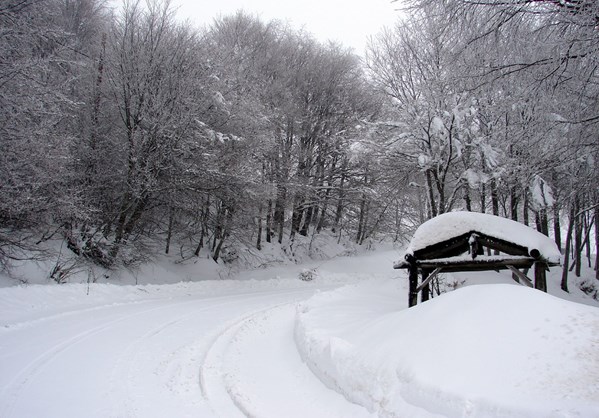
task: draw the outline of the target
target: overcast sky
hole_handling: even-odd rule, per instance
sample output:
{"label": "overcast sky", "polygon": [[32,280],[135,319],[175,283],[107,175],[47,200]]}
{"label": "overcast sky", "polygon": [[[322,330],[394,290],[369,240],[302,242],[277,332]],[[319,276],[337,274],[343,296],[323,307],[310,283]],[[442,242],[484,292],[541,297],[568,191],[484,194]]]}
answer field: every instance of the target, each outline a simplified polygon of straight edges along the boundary
{"label": "overcast sky", "polygon": [[384,26],[388,26],[394,23],[399,15],[397,2],[392,4],[390,0],[214,0],[173,0],[173,5],[179,8],[178,15],[200,25],[210,24],[216,16],[232,14],[238,10],[242,10],[259,16],[265,21],[273,19],[287,21],[296,29],[303,27],[321,41],[336,40],[347,46],[353,47],[357,53],[361,54],[365,46],[367,36],[375,34]]}

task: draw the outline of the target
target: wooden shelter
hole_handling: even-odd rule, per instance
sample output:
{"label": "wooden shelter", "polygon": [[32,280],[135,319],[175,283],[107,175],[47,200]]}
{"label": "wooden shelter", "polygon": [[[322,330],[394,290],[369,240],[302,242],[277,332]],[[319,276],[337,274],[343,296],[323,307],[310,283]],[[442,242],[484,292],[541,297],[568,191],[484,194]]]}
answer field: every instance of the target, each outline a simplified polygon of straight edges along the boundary
{"label": "wooden shelter", "polygon": [[[520,283],[547,292],[546,273],[551,266],[559,265],[560,255],[556,245],[549,238],[526,226],[517,222],[491,215],[468,212],[452,212],[427,221],[417,230],[403,259],[395,263],[394,269],[407,269],[409,273],[409,307],[416,306],[419,292],[423,301],[428,300],[430,292],[429,284],[437,274],[444,272],[499,270],[511,270],[515,281]],[[534,268],[534,280],[529,279],[524,271]]]}

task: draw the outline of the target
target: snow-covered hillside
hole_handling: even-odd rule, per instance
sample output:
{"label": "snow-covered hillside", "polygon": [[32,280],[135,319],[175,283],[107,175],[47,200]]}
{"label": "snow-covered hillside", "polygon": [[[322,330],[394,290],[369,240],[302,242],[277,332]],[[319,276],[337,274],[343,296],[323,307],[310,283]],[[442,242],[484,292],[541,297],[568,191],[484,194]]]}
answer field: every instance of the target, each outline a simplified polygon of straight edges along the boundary
{"label": "snow-covered hillside", "polygon": [[[492,273],[446,276],[447,287],[464,287],[406,311],[407,279],[391,267],[399,252],[389,251],[316,263],[240,272],[233,279],[146,285],[76,284],[0,288],[0,417],[237,417],[313,417],[438,416],[458,417],[551,416],[599,416],[599,310],[594,300],[577,291],[567,295],[570,301],[516,285],[508,275]],[[559,293],[556,277],[549,276],[549,292]],[[312,282],[298,279],[302,271],[312,271]]]}

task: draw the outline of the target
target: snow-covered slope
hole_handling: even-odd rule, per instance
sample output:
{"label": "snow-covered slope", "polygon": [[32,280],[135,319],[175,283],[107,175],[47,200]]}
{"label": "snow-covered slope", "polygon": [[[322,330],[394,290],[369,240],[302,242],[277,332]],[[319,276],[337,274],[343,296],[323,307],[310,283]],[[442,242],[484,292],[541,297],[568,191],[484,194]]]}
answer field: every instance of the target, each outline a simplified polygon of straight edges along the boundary
{"label": "snow-covered slope", "polygon": [[503,284],[471,286],[446,294],[408,310],[398,310],[398,302],[405,298],[395,282],[356,285],[313,297],[298,308],[295,337],[304,359],[316,374],[351,400],[383,416],[524,417],[599,416],[599,309],[563,300],[523,286]]}

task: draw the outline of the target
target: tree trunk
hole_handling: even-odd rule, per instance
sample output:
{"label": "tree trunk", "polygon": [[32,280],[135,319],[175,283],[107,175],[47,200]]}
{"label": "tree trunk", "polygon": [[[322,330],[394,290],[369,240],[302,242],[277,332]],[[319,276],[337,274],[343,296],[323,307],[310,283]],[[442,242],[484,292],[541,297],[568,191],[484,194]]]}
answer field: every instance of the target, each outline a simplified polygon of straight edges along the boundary
{"label": "tree trunk", "polygon": [[[334,224],[334,228],[337,228],[341,220],[343,207],[343,203],[345,195],[344,186],[346,178],[345,172],[342,172],[340,182],[339,191],[339,195],[336,208]],[[346,165],[344,163],[344,168]]]}
{"label": "tree trunk", "polygon": [[295,236],[295,233],[299,232],[304,209],[303,206],[303,199],[296,194],[295,199],[292,216],[291,227],[291,237]]}
{"label": "tree trunk", "polygon": [[221,234],[220,239],[216,247],[213,252],[213,256],[212,257],[215,262],[218,262],[218,258],[220,257],[220,253],[223,245],[227,237],[229,236],[230,232],[233,215],[233,210],[229,207],[224,207],[223,211],[226,212],[225,220],[223,225]]}
{"label": "tree trunk", "polygon": [[260,207],[259,211],[258,222],[257,238],[256,245],[256,249],[261,250],[262,229],[262,207]]}
{"label": "tree trunk", "polygon": [[518,221],[518,197],[516,192],[516,188],[515,186],[511,188],[510,189],[510,215],[512,220],[517,221]]}
{"label": "tree trunk", "polygon": [[430,169],[427,169],[425,173],[426,177],[427,190],[428,194],[430,214],[430,218],[434,218],[438,214],[434,195],[434,191],[432,183],[432,174]]}
{"label": "tree trunk", "polygon": [[562,251],[561,232],[561,228],[559,216],[559,210],[557,204],[554,204],[553,209],[553,223],[554,239],[556,244],[561,252]]}
{"label": "tree trunk", "polygon": [[311,225],[313,215],[314,207],[313,205],[310,205],[305,212],[303,223],[299,231],[300,235],[305,236],[307,236],[309,228],[310,223]]}
{"label": "tree trunk", "polygon": [[208,229],[208,222],[210,211],[210,199],[208,196],[205,201],[202,209],[200,223],[201,221],[201,226],[200,237],[198,245],[194,253],[195,256],[198,257],[200,252],[204,245],[204,239],[207,233]]}
{"label": "tree trunk", "polygon": [[575,210],[573,205],[570,211],[567,234],[566,238],[564,259],[563,266],[561,282],[561,289],[566,292],[569,292],[568,287],[568,277],[570,257],[570,250],[571,246],[572,236],[574,226]]}
{"label": "tree trunk", "polygon": [[[575,263],[575,273],[576,277],[580,277],[581,273],[582,259],[582,236],[583,230],[582,225],[581,216],[575,216],[574,244],[574,248],[575,254],[574,253]],[[578,197],[575,200],[575,209],[577,212],[580,208]]]}
{"label": "tree trunk", "polygon": [[466,209],[467,211],[471,212],[472,210],[472,202],[470,194],[470,189],[469,185],[467,181],[463,181],[464,194],[464,198]]}
{"label": "tree trunk", "polygon": [[[523,212],[523,221],[524,225],[529,226],[529,200],[528,193],[527,189],[524,193]],[[541,223],[537,223],[538,226]]]}
{"label": "tree trunk", "polygon": [[359,220],[358,225],[358,229],[356,238],[356,242],[357,244],[361,244],[365,227],[364,224],[365,215],[366,209],[366,198],[364,194],[363,193],[362,198],[360,204]]}
{"label": "tree trunk", "polygon": [[272,200],[269,199],[268,202],[266,218],[266,239],[267,243],[271,243],[272,225]]}
{"label": "tree trunk", "polygon": [[278,243],[281,244],[283,239],[283,234],[285,211],[286,191],[285,187],[279,184],[277,187],[277,198],[275,203],[274,218],[274,224],[278,231]]}
{"label": "tree trunk", "polygon": [[481,213],[486,213],[486,186],[483,182],[481,185],[480,198],[480,209]]}
{"label": "tree trunk", "polygon": [[[499,201],[498,196],[497,183],[495,178],[492,178],[490,182],[491,192],[491,194],[492,214],[496,216],[499,216]],[[499,251],[495,249],[494,252],[493,250],[494,255],[499,255]]]}
{"label": "tree trunk", "polygon": [[166,241],[165,250],[165,254],[169,254],[172,235],[172,231],[174,220],[174,209],[172,205],[169,208],[169,214],[168,225]]}
{"label": "tree trunk", "polygon": [[595,252],[596,250],[595,259],[595,277],[598,281],[599,279],[599,207],[595,207],[594,211],[595,225],[594,231],[595,235]]}
{"label": "tree trunk", "polygon": [[499,216],[499,201],[498,196],[497,183],[495,178],[492,178],[490,183],[491,191],[492,215]]}

